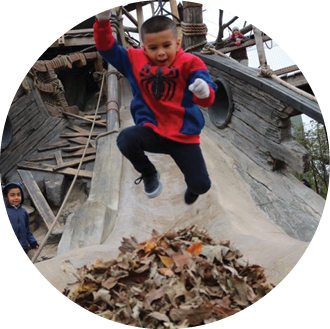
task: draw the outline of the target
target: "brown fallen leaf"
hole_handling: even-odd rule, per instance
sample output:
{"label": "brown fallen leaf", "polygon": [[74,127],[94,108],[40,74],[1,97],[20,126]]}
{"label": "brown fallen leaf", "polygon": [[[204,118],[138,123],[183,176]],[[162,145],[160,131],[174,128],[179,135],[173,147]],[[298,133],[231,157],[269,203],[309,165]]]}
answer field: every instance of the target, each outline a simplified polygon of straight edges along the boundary
{"label": "brown fallen leaf", "polygon": [[195,326],[204,324],[204,320],[208,318],[212,315],[212,308],[203,306],[196,309],[189,308],[191,309],[172,309],[170,312],[170,317],[172,321],[177,322],[181,321],[182,320],[187,320],[190,326]]}
{"label": "brown fallen leaf", "polygon": [[195,256],[199,256],[201,252],[203,245],[203,243],[202,242],[198,242],[194,244],[187,249],[187,252]]}
{"label": "brown fallen leaf", "polygon": [[229,241],[216,243],[205,230],[200,228],[195,224],[176,232],[173,230],[161,235],[154,230],[150,239],[140,243],[133,237],[122,240],[121,253],[117,259],[106,261],[98,260],[90,267],[84,266],[77,270],[68,261],[62,265],[62,269],[73,276],[76,282],[68,285],[62,293],[82,307],[99,316],[127,325],[146,328],[161,329],[187,328],[193,326],[207,324],[235,314],[256,302],[275,287],[268,282],[263,269],[260,265],[250,265],[242,259],[242,254],[230,245]]}
{"label": "brown fallen leaf", "polygon": [[166,287],[162,286],[164,287],[162,287],[158,289],[154,289],[149,292],[145,297],[144,304],[145,307],[149,307],[150,308],[152,302],[155,300],[159,299],[165,295],[166,291]]}
{"label": "brown fallen leaf", "polygon": [[185,266],[189,266],[191,264],[192,260],[192,255],[189,253],[185,253],[181,255],[177,255],[173,256],[173,260],[176,267],[175,272],[182,272]]}
{"label": "brown fallen leaf", "polygon": [[158,255],[158,256],[161,260],[164,265],[169,268],[170,267],[174,264],[174,262],[172,258],[170,257],[169,257]]}
{"label": "brown fallen leaf", "polygon": [[152,241],[148,240],[145,245],[144,249],[146,253],[148,253],[152,251],[152,250],[156,248],[157,244],[155,241]]}
{"label": "brown fallen leaf", "polygon": [[172,277],[176,274],[170,269],[166,268],[160,268],[159,267],[158,272],[161,274],[168,277]]}
{"label": "brown fallen leaf", "polygon": [[155,311],[147,315],[147,317],[151,317],[157,320],[165,322],[170,322],[170,321],[169,317],[165,314],[158,312]]}

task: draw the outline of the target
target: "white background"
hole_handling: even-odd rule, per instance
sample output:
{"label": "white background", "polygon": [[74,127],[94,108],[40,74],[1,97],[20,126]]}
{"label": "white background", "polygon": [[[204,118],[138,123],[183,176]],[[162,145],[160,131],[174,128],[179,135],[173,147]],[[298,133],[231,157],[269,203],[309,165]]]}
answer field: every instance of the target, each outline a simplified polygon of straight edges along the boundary
{"label": "white background", "polygon": [[[78,23],[99,12],[118,5],[126,4],[126,1],[65,1],[59,0],[51,1],[2,1],[1,6],[1,100],[0,131],[3,131],[3,125],[15,93],[25,75],[41,54],[59,37]],[[321,222],[313,240],[302,258],[288,276],[268,295],[256,304],[232,317],[207,326],[207,328],[251,328],[329,328],[329,301],[330,287],[328,283],[329,273],[329,217],[329,203],[327,203]],[[1,218],[0,258],[1,292],[0,297],[1,308],[0,327],[48,328],[99,328],[110,327],[123,328],[124,326],[101,318],[83,310],[63,296],[41,275],[27,258],[18,243],[9,223],[3,203],[0,204]],[[324,1],[315,0],[306,6],[300,1],[279,0],[275,1],[217,1],[218,5],[224,10],[234,14],[252,23],[269,35],[278,43],[301,69],[314,91],[320,105],[326,124],[329,123],[329,86],[327,78],[329,71],[327,53],[322,47],[329,48],[328,41],[324,36],[329,34],[326,26],[328,11],[324,6]],[[204,0],[203,3],[214,7],[214,1]]]}

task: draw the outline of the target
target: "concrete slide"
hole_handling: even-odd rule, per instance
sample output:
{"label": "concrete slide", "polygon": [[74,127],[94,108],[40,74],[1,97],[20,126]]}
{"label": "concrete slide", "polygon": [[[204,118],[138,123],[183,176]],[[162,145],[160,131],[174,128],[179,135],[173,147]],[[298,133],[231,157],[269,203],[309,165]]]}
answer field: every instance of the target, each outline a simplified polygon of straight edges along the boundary
{"label": "concrete slide", "polygon": [[[125,158],[121,158],[121,170],[118,174],[119,190],[117,210],[111,209],[110,192],[98,191],[103,195],[98,198],[92,188],[91,195],[84,209],[90,211],[87,216],[77,215],[75,221],[67,222],[57,257],[36,264],[37,269],[61,292],[74,278],[64,272],[60,265],[69,260],[77,268],[94,263],[97,259],[108,260],[118,257],[120,245],[123,237],[135,236],[140,243],[150,237],[153,230],[163,233],[171,228],[180,229],[194,223],[206,229],[215,240],[230,240],[233,245],[241,251],[250,264],[256,263],[264,267],[271,283],[277,284],[290,272],[307,248],[321,217],[325,202],[321,197],[288,173],[271,172],[263,170],[249,158],[235,158],[229,150],[227,140],[214,139],[214,131],[208,124],[202,132],[201,145],[207,164],[213,187],[207,194],[203,195],[191,206],[185,205],[183,198],[185,187],[183,175],[169,156],[152,154],[148,155],[160,172],[163,185],[163,193],[155,199],[148,199],[143,190],[143,184],[135,185],[134,181],[139,175]],[[133,124],[129,111],[129,101],[124,100],[121,106],[121,121],[123,127]],[[105,189],[112,177],[107,176],[104,164],[98,170],[104,182]],[[108,214],[101,221],[101,226],[95,224],[95,218],[104,213]],[[120,152],[115,150],[115,135],[112,135],[113,152]],[[93,234],[100,234],[99,238],[93,241]]]}
{"label": "concrete slide", "polygon": [[[117,257],[122,238],[135,236],[140,243],[151,236],[152,229],[162,233],[172,228],[176,229],[183,228],[191,224],[196,224],[206,229],[215,240],[228,240],[241,251],[250,264],[255,263],[263,266],[271,282],[276,285],[288,274],[298,261],[308,246],[308,241],[303,241],[287,234],[281,225],[276,224],[276,216],[271,215],[278,204],[286,202],[288,209],[292,209],[291,214],[286,212],[288,217],[295,217],[300,210],[317,222],[320,218],[324,207],[324,200],[292,176],[263,171],[250,160],[246,159],[245,166],[248,170],[248,176],[262,187],[267,186],[267,192],[259,191],[264,195],[269,194],[268,205],[261,204],[255,196],[257,191],[246,178],[247,173],[233,160],[211,136],[208,127],[204,129],[201,144],[212,181],[212,188],[208,193],[200,197],[195,204],[188,206],[183,203],[183,196],[185,185],[182,174],[170,157],[166,155],[149,155],[161,173],[161,180],[164,186],[162,194],[154,199],[148,199],[143,190],[143,184],[135,185],[134,181],[139,175],[126,159],[122,159],[122,172],[120,176],[120,192],[118,210],[111,218],[110,229],[111,233],[107,236],[103,236],[99,243],[91,241],[88,245],[83,245],[63,251],[55,258],[35,264],[37,268],[60,292],[74,279],[62,271],[61,265],[69,259],[76,268],[94,263],[98,259],[109,260]],[[72,230],[68,229],[67,239],[74,239],[74,236],[82,232],[87,235],[96,228],[92,222],[93,213],[99,206],[94,202],[94,209],[91,203],[86,206],[92,210],[90,217],[84,219],[85,223],[80,219],[79,225]],[[128,111],[121,116],[126,120],[126,124],[132,124]],[[286,222],[291,218],[284,218]],[[315,232],[316,227],[310,230]],[[277,217],[282,215],[279,211]]]}

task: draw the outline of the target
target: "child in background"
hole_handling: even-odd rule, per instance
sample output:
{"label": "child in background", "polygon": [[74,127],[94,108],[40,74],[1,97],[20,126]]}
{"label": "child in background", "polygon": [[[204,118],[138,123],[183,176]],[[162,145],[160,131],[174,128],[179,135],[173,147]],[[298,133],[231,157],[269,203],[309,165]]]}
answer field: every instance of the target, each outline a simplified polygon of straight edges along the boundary
{"label": "child in background", "polygon": [[9,183],[3,187],[2,186],[3,192],[4,200],[8,216],[16,236],[18,240],[27,255],[29,246],[36,251],[37,251],[39,247],[38,243],[30,230],[30,222],[28,213],[22,206],[24,202],[24,197],[22,189],[21,184],[15,183]]}
{"label": "child in background", "polygon": [[168,154],[172,157],[182,172],[187,186],[184,196],[185,204],[192,204],[197,200],[198,196],[207,192],[212,187],[200,146],[200,133],[205,123],[203,115],[197,105],[208,108],[213,103],[217,86],[212,80],[204,62],[196,56],[184,52],[180,47],[180,39],[178,39],[176,24],[170,19],[164,16],[155,16],[144,22],[141,28],[142,49],[126,49],[118,45],[117,40],[113,37],[110,21],[110,10],[97,15],[94,27],[94,37],[97,49],[103,58],[111,64],[130,81],[133,94],[133,99],[131,103],[131,112],[135,125],[122,130],[117,139],[117,144],[121,152],[141,175],[136,184],[143,180],[146,194],[151,198],[156,197],[161,193],[162,189],[158,171],[145,154],[145,152]]}
{"label": "child in background", "polygon": [[[233,27],[232,32],[233,32],[230,38],[225,45],[227,47],[238,46],[245,42],[248,39],[241,33],[240,32],[238,27]],[[243,65],[248,66],[248,57],[246,48],[241,48],[239,49],[234,50],[230,53],[230,57],[231,57]]]}

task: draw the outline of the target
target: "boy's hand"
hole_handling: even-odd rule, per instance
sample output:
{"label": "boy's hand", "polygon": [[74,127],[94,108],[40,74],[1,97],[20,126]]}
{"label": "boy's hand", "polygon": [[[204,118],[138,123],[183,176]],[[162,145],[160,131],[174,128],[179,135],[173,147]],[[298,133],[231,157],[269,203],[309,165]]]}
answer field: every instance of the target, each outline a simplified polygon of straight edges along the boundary
{"label": "boy's hand", "polygon": [[107,10],[105,11],[100,13],[96,15],[96,18],[101,21],[106,21],[110,19],[111,14],[111,10]]}
{"label": "boy's hand", "polygon": [[203,80],[199,78],[197,78],[194,82],[194,83],[189,86],[188,89],[193,93],[200,99],[204,99],[207,98],[210,94],[210,92],[208,84]]}

